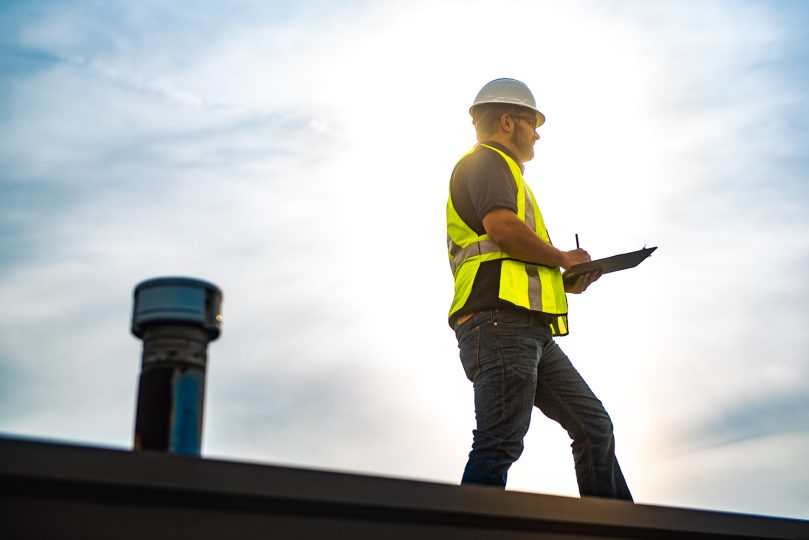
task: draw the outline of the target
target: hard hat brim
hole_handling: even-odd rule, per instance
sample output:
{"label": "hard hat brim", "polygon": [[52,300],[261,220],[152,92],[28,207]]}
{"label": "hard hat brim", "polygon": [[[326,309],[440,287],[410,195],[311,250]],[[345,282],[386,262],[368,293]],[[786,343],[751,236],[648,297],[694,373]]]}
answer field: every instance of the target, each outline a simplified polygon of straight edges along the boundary
{"label": "hard hat brim", "polygon": [[511,105],[521,107],[527,109],[536,114],[536,124],[534,129],[538,128],[544,124],[546,120],[545,115],[537,109],[528,105],[511,103],[500,100],[493,100],[476,103],[470,107],[469,114],[474,117],[473,110],[481,105],[494,104]]}

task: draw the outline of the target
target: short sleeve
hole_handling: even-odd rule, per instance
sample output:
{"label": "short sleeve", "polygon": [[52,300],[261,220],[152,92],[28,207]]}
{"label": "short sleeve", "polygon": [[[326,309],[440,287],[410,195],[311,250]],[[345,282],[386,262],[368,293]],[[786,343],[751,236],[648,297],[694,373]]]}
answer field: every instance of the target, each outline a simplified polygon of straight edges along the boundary
{"label": "short sleeve", "polygon": [[491,151],[481,152],[479,161],[475,167],[471,167],[468,172],[467,188],[472,206],[478,218],[482,221],[484,216],[493,209],[500,207],[509,209],[517,213],[517,187],[513,176],[506,162],[501,156]]}

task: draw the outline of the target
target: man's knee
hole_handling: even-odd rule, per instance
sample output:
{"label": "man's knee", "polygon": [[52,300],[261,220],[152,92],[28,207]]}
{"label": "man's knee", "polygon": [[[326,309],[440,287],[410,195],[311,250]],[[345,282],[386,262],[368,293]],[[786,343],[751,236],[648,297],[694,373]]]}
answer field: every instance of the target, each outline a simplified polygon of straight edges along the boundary
{"label": "man's knee", "polygon": [[609,415],[605,414],[594,416],[580,423],[577,430],[569,434],[573,440],[573,446],[586,446],[592,448],[596,448],[611,447],[614,443],[614,427]]}
{"label": "man's knee", "polygon": [[482,434],[476,431],[474,437],[472,448],[472,453],[502,462],[514,463],[522,454],[524,449],[524,444],[523,439],[503,439]]}

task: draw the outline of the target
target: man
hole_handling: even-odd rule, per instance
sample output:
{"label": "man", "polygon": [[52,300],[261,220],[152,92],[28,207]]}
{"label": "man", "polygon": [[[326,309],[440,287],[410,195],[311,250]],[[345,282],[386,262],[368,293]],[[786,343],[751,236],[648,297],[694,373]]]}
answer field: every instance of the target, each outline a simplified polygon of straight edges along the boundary
{"label": "man", "polygon": [[532,159],[538,135],[536,129],[546,121],[526,84],[513,79],[497,79],[483,86],[470,110],[479,143],[459,161],[452,173],[447,211],[449,258],[455,281],[455,294],[449,315],[450,326],[455,330],[465,374],[473,382],[476,419],[472,448],[461,483],[506,486],[508,468],[520,457],[534,405],[565,428],[571,437],[579,494],[633,500],[615,456],[612,423],[603,406],[552,338],[568,334],[566,292],[581,294],[601,275],[597,271],[564,283],[560,269],[591,260],[584,249],[561,251],[551,244],[537,201],[522,177],[524,163]]}

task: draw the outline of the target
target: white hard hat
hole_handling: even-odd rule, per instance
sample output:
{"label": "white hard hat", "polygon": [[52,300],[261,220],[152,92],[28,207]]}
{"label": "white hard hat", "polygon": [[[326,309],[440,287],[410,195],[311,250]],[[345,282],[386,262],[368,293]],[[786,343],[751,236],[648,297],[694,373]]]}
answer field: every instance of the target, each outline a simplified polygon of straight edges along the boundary
{"label": "white hard hat", "polygon": [[474,108],[480,105],[492,103],[509,104],[525,107],[534,111],[537,115],[536,127],[541,126],[545,121],[545,116],[537,109],[535,100],[533,95],[529,88],[523,82],[510,78],[502,78],[491,81],[482,87],[469,110],[471,115]]}

